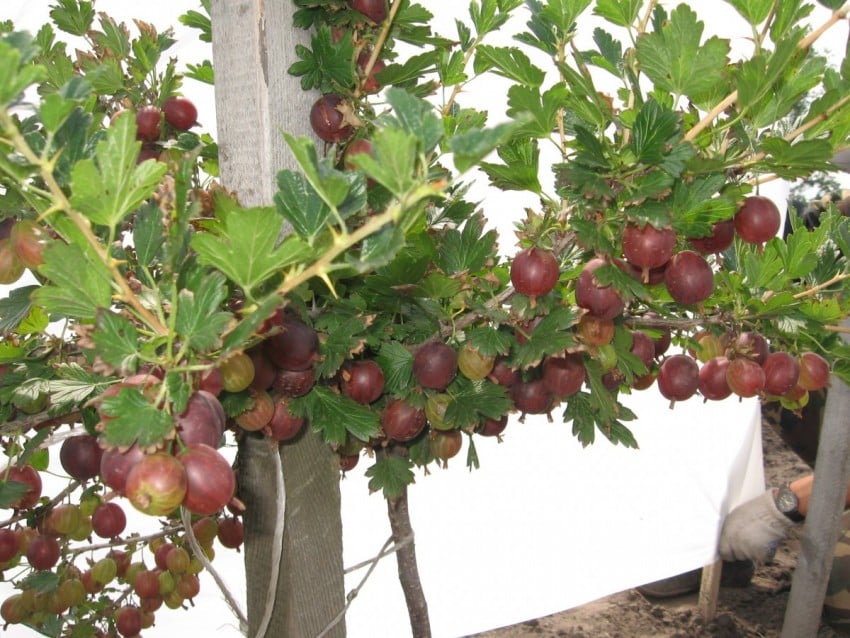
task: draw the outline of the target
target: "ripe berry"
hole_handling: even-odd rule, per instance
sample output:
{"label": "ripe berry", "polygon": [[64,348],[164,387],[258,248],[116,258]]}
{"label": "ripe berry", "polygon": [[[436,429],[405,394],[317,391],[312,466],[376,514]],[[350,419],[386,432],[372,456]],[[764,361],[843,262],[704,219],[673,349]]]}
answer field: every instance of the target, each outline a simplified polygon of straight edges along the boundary
{"label": "ripe berry", "polygon": [[305,370],[313,366],[316,359],[319,347],[319,340],[317,332],[311,327],[298,318],[288,315],[280,323],[281,332],[270,337],[264,344],[266,354],[272,363],[279,368],[296,371]]}
{"label": "ripe berry", "polygon": [[699,367],[695,360],[685,354],[677,354],[666,358],[661,365],[657,378],[658,389],[664,397],[671,401],[682,401],[688,399],[696,392],[699,382]]}
{"label": "ripe berry", "polygon": [[384,376],[382,368],[373,360],[365,359],[361,360],[349,361],[343,364],[340,374],[340,387],[344,394],[358,403],[369,404],[375,401],[382,395],[384,387]]}
{"label": "ripe berry", "polygon": [[784,395],[795,387],[798,383],[800,368],[798,359],[786,352],[775,352],[768,355],[762,366],[765,374],[765,382],[764,389],[766,393],[778,396]]}
{"label": "ripe berry", "polygon": [[34,569],[41,570],[47,570],[55,566],[59,559],[61,551],[60,547],[56,539],[50,536],[42,536],[35,537],[29,544],[26,551],[27,560]]}
{"label": "ripe berry", "polygon": [[695,238],[689,238],[688,241],[694,249],[703,254],[719,253],[725,251],[733,243],[735,232],[734,220],[730,219],[728,220],[720,221],[713,224],[711,232],[708,236]]}
{"label": "ripe berry", "polygon": [[510,387],[509,393],[516,409],[521,412],[527,414],[547,414],[552,408],[554,401],[554,397],[542,378],[523,382],[519,382]]}
{"label": "ripe berry", "polygon": [[244,528],[242,523],[238,518],[232,517],[222,519],[219,523],[218,533],[217,536],[219,540],[224,547],[233,549],[238,547],[242,544],[244,537]]}
{"label": "ripe berry", "polygon": [[813,391],[819,390],[828,386],[830,379],[830,370],[828,362],[822,357],[816,353],[812,352],[805,352],[799,356],[800,370],[798,383],[804,390]]}
{"label": "ripe berry", "polygon": [[648,223],[642,226],[631,224],[626,225],[623,234],[622,245],[623,253],[628,262],[642,269],[644,282],[648,282],[648,273],[650,269],[662,266],[671,258],[676,242],[676,232],[671,228],[658,229]]}
{"label": "ripe berry", "polygon": [[781,224],[781,215],[777,207],[772,200],[762,196],[751,196],[746,198],[733,219],[736,232],[743,240],[750,243],[761,244],[776,236]]}
{"label": "ripe berry", "polygon": [[102,538],[112,538],[120,535],[124,530],[126,526],[126,516],[122,508],[118,503],[112,502],[107,502],[98,506],[93,513],[91,521],[93,532]]}
{"label": "ripe berry", "polygon": [[183,131],[187,131],[197,123],[197,109],[191,100],[181,97],[172,97],[165,101],[162,108],[166,122],[176,129]]}
{"label": "ripe berry", "polygon": [[71,477],[81,481],[93,478],[99,474],[102,454],[102,450],[95,437],[88,434],[83,434],[64,439],[60,449],[60,462],[63,468]]}
{"label": "ripe berry", "polygon": [[564,357],[546,357],[543,362],[543,380],[546,387],[552,394],[560,399],[568,397],[579,391],[585,380],[586,374],[582,356],[578,354],[569,354]]}
{"label": "ripe berry", "polygon": [[727,382],[732,391],[739,396],[745,398],[752,397],[762,392],[764,388],[765,378],[764,370],[757,362],[745,357],[737,357],[731,361],[727,369],[726,376]]}
{"label": "ripe berry", "polygon": [[705,399],[712,400],[722,400],[731,395],[732,391],[726,379],[726,374],[730,361],[724,356],[717,356],[707,361],[699,371],[699,391]]}
{"label": "ripe berry", "polygon": [[414,357],[413,364],[413,374],[419,384],[426,388],[441,390],[445,389],[455,377],[457,372],[457,355],[453,348],[442,342],[434,341],[425,344],[419,348]]}
{"label": "ripe berry", "polygon": [[593,258],[584,267],[576,282],[576,301],[577,305],[588,310],[594,316],[601,319],[615,319],[623,310],[625,305],[619,292],[612,286],[601,286],[593,273],[599,268],[607,264],[605,260],[598,258]]}
{"label": "ripe berry", "polygon": [[426,424],[426,416],[424,410],[413,406],[402,400],[396,399],[387,404],[381,414],[381,424],[387,438],[402,442],[412,440],[422,432]]}
{"label": "ripe berry", "polygon": [[148,142],[153,142],[159,140],[161,133],[161,111],[158,107],[152,106],[140,108],[136,113],[137,139]]}
{"label": "ripe berry", "polygon": [[550,252],[536,247],[532,247],[522,251],[515,256],[511,265],[510,272],[511,282],[517,292],[530,297],[542,296],[548,294],[555,286],[559,277],[559,268],[557,258]]}
{"label": "ripe berry", "polygon": [[387,13],[386,0],[348,0],[348,4],[353,10],[358,11],[375,23],[381,23],[386,19]]}
{"label": "ripe berry", "polygon": [[22,483],[28,487],[22,496],[7,506],[16,509],[27,509],[33,507],[38,501],[41,496],[42,490],[42,482],[38,471],[28,464],[21,467],[13,466],[0,472],[0,476],[7,480]]}
{"label": "ripe berry", "polygon": [[353,127],[347,122],[344,114],[340,108],[344,102],[343,97],[337,94],[328,94],[319,98],[312,107],[310,113],[310,123],[317,136],[324,141],[330,143],[339,143],[348,139],[354,132]]}
{"label": "ripe berry", "polygon": [[714,275],[710,265],[701,255],[693,251],[685,250],[678,253],[671,258],[665,270],[665,286],[675,301],[683,305],[689,305],[698,303],[708,298],[714,290]]}

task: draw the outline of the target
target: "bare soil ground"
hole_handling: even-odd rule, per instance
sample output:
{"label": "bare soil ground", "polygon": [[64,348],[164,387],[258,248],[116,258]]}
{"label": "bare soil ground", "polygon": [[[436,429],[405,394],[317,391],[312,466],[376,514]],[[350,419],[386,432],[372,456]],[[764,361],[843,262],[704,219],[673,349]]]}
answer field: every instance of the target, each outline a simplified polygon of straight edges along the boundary
{"label": "bare soil ground", "polygon": [[[770,638],[780,636],[799,545],[799,530],[795,529],[790,538],[781,545],[772,564],[758,567],[749,587],[741,588],[721,587],[716,617],[708,623],[699,614],[696,593],[662,601],[648,599],[636,590],[628,590],[567,611],[484,633],[468,638]],[[765,478],[768,485],[774,485],[800,477],[811,470],[765,423],[763,430],[765,466]],[[823,624],[816,638],[838,638],[838,634]]]}

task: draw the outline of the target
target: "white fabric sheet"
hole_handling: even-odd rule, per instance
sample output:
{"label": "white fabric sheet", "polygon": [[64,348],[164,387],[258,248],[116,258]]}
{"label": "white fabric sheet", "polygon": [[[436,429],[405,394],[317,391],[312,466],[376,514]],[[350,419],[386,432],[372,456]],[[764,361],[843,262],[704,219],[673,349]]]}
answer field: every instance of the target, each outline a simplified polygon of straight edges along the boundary
{"label": "white fabric sheet", "polygon": [[[763,491],[760,415],[756,402],[732,400],[703,404],[699,398],[677,404],[671,411],[654,389],[628,397],[628,403],[642,418],[632,427],[641,449],[633,450],[611,445],[604,438],[583,449],[565,424],[536,417],[523,423],[512,420],[504,434],[504,444],[475,438],[482,468],[469,472],[463,463],[466,449],[444,469],[421,475],[410,491],[410,507],[419,565],[435,638],[461,636],[560,611],[631,587],[708,564],[717,558],[715,549],[722,519],[732,506]],[[411,634],[394,560],[383,560],[367,582],[348,612],[348,635],[352,638],[401,637]],[[379,494],[369,496],[359,467],[342,484],[346,565],[354,564],[374,556],[389,535],[385,501]],[[358,584],[363,571],[348,575],[349,588]]]}

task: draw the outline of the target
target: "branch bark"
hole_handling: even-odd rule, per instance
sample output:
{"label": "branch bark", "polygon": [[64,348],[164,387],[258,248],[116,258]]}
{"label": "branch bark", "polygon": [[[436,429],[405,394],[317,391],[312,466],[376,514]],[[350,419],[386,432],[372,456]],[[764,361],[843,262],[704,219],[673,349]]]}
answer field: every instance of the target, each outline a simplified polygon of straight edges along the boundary
{"label": "branch bark", "polygon": [[413,538],[413,531],[409,515],[407,487],[397,499],[387,500],[388,512],[394,544],[398,546],[397,559],[399,578],[405,598],[408,610],[413,638],[431,638],[431,630],[427,604],[419,575]]}

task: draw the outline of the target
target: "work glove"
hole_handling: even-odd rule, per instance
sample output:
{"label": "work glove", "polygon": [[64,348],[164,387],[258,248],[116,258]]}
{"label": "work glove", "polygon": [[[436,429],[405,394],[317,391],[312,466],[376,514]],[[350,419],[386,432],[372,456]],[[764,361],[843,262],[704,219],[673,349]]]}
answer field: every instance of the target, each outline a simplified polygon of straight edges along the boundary
{"label": "work glove", "polygon": [[725,560],[741,560],[748,559],[761,563],[769,562],[773,557],[779,544],[787,535],[794,523],[777,508],[772,487],[761,495],[750,500],[737,507],[727,516],[722,528],[719,546],[720,555]]}

